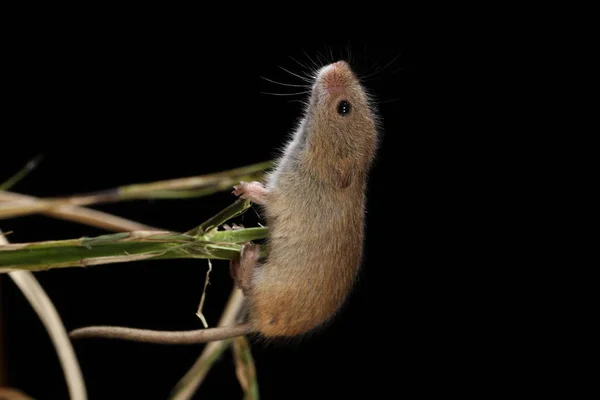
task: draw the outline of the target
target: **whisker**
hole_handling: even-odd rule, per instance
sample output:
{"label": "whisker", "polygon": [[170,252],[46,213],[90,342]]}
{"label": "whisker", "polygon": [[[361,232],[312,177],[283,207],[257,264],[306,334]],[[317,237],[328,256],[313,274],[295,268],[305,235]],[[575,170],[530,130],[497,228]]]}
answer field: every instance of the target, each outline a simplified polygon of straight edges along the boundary
{"label": "whisker", "polygon": [[297,77],[302,80],[309,83],[312,83],[312,80],[306,77],[301,76],[284,68],[280,66],[278,67],[292,75]]}
{"label": "whisker", "polygon": [[[305,74],[307,78],[311,79],[311,83],[313,82],[316,77],[317,72],[319,68],[318,66],[315,68],[310,65],[306,64],[306,65],[301,63],[301,62],[294,58],[290,56],[290,58],[300,65],[306,72],[306,74]],[[311,59],[305,51],[304,53],[314,65],[316,65],[312,59]],[[307,87],[311,87],[308,84]]]}
{"label": "whisker", "polygon": [[325,59],[325,63],[321,58],[321,56],[320,52],[317,51],[316,54],[317,59],[321,64],[322,65],[326,65],[327,63]]}
{"label": "whisker", "polygon": [[310,61],[314,65],[316,69],[319,69],[320,68],[319,64],[317,64],[303,49],[303,52]]}
{"label": "whisker", "polygon": [[309,91],[302,91],[304,92],[292,93],[278,93],[264,92],[260,92],[260,94],[264,94],[278,96],[293,96],[307,94],[311,92]]}
{"label": "whisker", "polygon": [[310,69],[310,67],[303,64],[299,61],[293,57],[291,56],[287,56],[299,65],[304,69]]}
{"label": "whisker", "polygon": [[306,104],[306,102],[302,100],[298,99],[294,99],[292,100],[288,100],[285,102],[290,103],[296,103],[296,102],[301,104],[305,106]]}
{"label": "whisker", "polygon": [[383,101],[378,101],[377,103],[378,105],[387,104],[399,101],[404,100],[404,98],[394,98],[396,99],[392,99]]}
{"label": "whisker", "polygon": [[[375,77],[366,79],[362,78],[360,79],[363,83],[375,81],[383,78],[380,75],[379,77]],[[389,73],[389,75],[393,75],[401,71],[406,70],[406,67],[400,67],[396,69]]]}
{"label": "whisker", "polygon": [[379,57],[372,63],[368,69],[368,70],[372,70],[374,71],[372,74],[365,76],[365,78],[374,74],[378,73],[379,69],[379,64],[381,60],[382,54],[379,54]]}
{"label": "whisker", "polygon": [[348,63],[352,65],[353,64],[351,52],[351,46],[349,42],[346,47],[347,57],[348,59]]}
{"label": "whisker", "polygon": [[282,85],[282,86],[295,87],[307,88],[310,86],[308,85],[303,85],[289,84],[283,83],[276,81],[270,79],[262,76],[259,77],[261,78],[272,83]]}
{"label": "whisker", "polygon": [[402,71],[406,69],[405,67],[400,67],[396,69],[389,74],[392,75],[398,73],[396,72]]}
{"label": "whisker", "polygon": [[373,73],[367,75],[361,78],[361,80],[367,78],[368,78],[376,74],[381,72],[387,68],[401,56],[401,54],[399,53],[388,63],[382,68],[373,72]]}

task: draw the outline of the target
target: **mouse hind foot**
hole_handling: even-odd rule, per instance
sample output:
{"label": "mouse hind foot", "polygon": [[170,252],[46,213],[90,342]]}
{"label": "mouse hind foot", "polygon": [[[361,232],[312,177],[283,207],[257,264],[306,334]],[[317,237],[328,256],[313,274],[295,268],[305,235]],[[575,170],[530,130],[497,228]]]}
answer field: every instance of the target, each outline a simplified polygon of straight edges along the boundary
{"label": "mouse hind foot", "polygon": [[252,285],[253,273],[260,256],[260,245],[249,242],[247,242],[242,249],[239,260],[230,260],[230,273],[236,284],[242,291],[246,297],[247,296]]}

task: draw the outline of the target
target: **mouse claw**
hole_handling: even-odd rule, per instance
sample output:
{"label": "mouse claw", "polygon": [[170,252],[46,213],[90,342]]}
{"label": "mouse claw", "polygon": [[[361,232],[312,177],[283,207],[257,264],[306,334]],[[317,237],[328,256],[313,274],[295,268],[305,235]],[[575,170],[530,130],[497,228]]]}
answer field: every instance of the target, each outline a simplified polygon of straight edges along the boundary
{"label": "mouse claw", "polygon": [[241,224],[237,224],[233,223],[231,227],[229,224],[223,224],[222,226],[223,230],[227,231],[234,230],[244,229],[244,226]]}

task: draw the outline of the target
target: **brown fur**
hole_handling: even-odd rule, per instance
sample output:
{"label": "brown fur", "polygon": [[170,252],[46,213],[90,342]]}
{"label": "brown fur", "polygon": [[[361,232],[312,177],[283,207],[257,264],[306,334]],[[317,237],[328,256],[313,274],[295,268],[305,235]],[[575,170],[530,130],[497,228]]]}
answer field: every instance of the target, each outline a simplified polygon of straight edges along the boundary
{"label": "brown fur", "polygon": [[[315,82],[310,104],[304,121],[296,136],[305,135],[305,142],[300,145],[293,140],[268,179],[268,194],[263,207],[270,231],[268,258],[264,264],[257,267],[249,296],[250,306],[250,321],[263,336],[294,336],[311,330],[326,321],[340,308],[353,284],[362,258],[366,179],[377,145],[377,130],[374,116],[365,93],[346,63],[339,62],[326,68]],[[351,103],[351,111],[347,116],[338,115],[337,108],[340,99]]]}

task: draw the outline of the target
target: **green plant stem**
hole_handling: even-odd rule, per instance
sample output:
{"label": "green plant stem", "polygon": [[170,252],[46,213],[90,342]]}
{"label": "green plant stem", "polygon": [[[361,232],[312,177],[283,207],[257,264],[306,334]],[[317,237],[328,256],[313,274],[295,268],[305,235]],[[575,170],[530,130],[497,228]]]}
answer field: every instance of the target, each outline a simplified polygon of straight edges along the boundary
{"label": "green plant stem", "polygon": [[199,238],[174,232],[164,231],[138,231],[105,235],[89,238],[4,245],[0,246],[0,273],[21,270],[37,271],[58,268],[107,264],[153,259],[202,258],[231,260],[238,258],[243,243],[251,238],[265,238],[267,234],[267,228],[249,228],[232,231],[227,236],[233,241],[229,242],[213,241],[211,235],[205,235]]}
{"label": "green plant stem", "polygon": [[245,212],[250,207],[251,203],[249,200],[239,199],[232,204],[197,227],[186,233],[192,236],[202,236],[212,231],[228,220]]}

